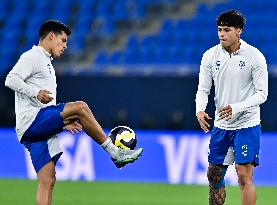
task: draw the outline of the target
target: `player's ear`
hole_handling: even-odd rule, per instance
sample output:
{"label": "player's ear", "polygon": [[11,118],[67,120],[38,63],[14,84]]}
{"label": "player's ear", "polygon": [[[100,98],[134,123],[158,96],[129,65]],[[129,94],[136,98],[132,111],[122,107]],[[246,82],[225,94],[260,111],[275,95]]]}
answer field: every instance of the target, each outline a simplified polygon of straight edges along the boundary
{"label": "player's ear", "polygon": [[51,41],[54,37],[55,33],[51,31],[52,32],[49,32],[48,36]]}
{"label": "player's ear", "polygon": [[239,38],[242,32],[242,29],[240,28],[238,28],[237,31],[237,35]]}

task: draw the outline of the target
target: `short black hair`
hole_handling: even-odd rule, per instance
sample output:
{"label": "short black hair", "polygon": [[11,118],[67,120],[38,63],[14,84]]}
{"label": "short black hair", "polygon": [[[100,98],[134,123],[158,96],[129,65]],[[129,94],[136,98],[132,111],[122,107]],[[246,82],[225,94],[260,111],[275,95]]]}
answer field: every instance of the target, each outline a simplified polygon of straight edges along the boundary
{"label": "short black hair", "polygon": [[244,26],[246,21],[245,17],[239,12],[238,11],[233,9],[222,13],[220,15],[217,19],[217,26],[225,26],[239,28],[243,29]]}
{"label": "short black hair", "polygon": [[58,21],[54,20],[47,20],[40,26],[39,33],[39,37],[40,39],[44,39],[50,32],[54,32],[56,34],[62,34],[63,30],[68,36],[71,34],[71,31],[69,27],[62,23]]}

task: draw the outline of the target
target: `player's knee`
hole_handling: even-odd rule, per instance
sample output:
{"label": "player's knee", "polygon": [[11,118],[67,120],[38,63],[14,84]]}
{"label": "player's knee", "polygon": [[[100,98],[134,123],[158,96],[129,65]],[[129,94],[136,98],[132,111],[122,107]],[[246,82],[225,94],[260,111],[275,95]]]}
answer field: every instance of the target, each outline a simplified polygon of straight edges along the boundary
{"label": "player's knee", "polygon": [[243,186],[249,185],[253,183],[252,176],[251,172],[246,168],[248,167],[244,167],[238,166],[237,165],[236,170],[238,178],[238,182],[240,186],[241,187],[245,187]]}
{"label": "player's knee", "polygon": [[246,186],[247,182],[247,180],[245,176],[241,175],[239,176],[238,177],[238,182],[240,187],[242,187]]}
{"label": "player's knee", "polygon": [[53,187],[56,181],[56,177],[54,173],[53,175],[48,175],[38,176],[38,182],[44,185],[45,186]]}
{"label": "player's knee", "polygon": [[247,175],[246,173],[242,172],[237,172],[238,176],[238,182],[241,188],[242,187],[246,187],[244,186],[249,185],[253,183],[252,181],[252,177]]}
{"label": "player's knee", "polygon": [[83,114],[89,112],[89,108],[87,104],[85,102],[81,101],[77,101],[73,104],[75,104],[75,108],[79,114]]}
{"label": "player's knee", "polygon": [[211,165],[208,167],[207,176],[209,182],[214,182],[218,181],[218,180],[220,177],[220,167],[216,165]]}
{"label": "player's knee", "polygon": [[224,179],[226,172],[227,168],[223,166],[215,165],[211,165],[208,167],[207,176],[208,180],[210,185],[215,188],[218,189],[224,186],[225,186]]}

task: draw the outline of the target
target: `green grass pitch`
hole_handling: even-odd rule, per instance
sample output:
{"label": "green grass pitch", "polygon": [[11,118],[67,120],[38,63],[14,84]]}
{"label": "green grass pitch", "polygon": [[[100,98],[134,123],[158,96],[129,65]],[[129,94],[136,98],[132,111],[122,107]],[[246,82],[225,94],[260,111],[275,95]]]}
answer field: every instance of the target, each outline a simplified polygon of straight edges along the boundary
{"label": "green grass pitch", "polygon": [[[57,181],[54,189],[53,200],[53,205],[86,205],[90,204],[105,205],[201,205],[208,204],[208,195],[207,186],[187,185],[174,185],[154,183],[134,183],[112,182],[84,182],[62,181]],[[14,180],[0,179],[0,205],[24,205],[35,204],[35,195],[37,182],[30,180]],[[257,187],[258,198],[257,205],[272,205],[276,204],[277,198],[277,187]],[[238,187],[227,187],[227,192],[226,205],[240,205],[240,195]]]}

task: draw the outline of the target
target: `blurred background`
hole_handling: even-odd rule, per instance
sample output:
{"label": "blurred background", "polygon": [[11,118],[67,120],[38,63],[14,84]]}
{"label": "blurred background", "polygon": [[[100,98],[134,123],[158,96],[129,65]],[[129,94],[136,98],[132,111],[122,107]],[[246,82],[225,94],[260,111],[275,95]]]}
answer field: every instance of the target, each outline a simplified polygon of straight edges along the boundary
{"label": "blurred background", "polygon": [[[261,107],[263,130],[277,130],[277,122],[275,118],[277,110],[273,109],[277,102],[277,96],[274,91],[277,85],[275,81],[277,57],[277,49],[275,45],[277,38],[277,21],[275,17],[275,10],[277,6],[276,1],[202,0],[75,0],[43,0],[39,1],[31,0],[26,1],[13,0],[0,2],[0,32],[2,37],[0,41],[0,59],[1,63],[0,72],[1,82],[4,82],[5,76],[17,61],[21,54],[38,43],[38,29],[41,23],[48,19],[57,19],[70,26],[73,32],[69,39],[68,48],[62,58],[53,62],[58,76],[58,102],[65,102],[75,100],[84,100],[90,105],[97,118],[104,127],[112,127],[118,124],[124,124],[141,129],[161,129],[194,130],[199,128],[195,117],[195,107],[194,102],[198,81],[199,64],[203,53],[209,48],[218,44],[216,17],[223,11],[234,8],[242,12],[246,17],[246,24],[241,38],[258,49],[266,56],[270,75],[269,88],[269,100]],[[13,99],[14,93],[1,85],[0,96],[1,126],[14,126],[15,120]],[[213,92],[211,93],[209,111],[213,116]]]}
{"label": "blurred background", "polygon": [[[15,125],[14,102],[14,92],[3,86],[5,78],[23,52],[38,44],[38,29],[42,22],[49,19],[56,19],[68,25],[72,30],[67,49],[62,58],[53,61],[57,76],[58,90],[58,102],[82,100],[88,103],[99,122],[107,131],[117,125],[128,125],[137,131],[140,145],[149,148],[157,146],[154,155],[160,160],[163,171],[153,168],[153,173],[140,178],[140,173],[151,164],[151,151],[146,152],[143,160],[137,162],[138,170],[126,171],[126,175],[96,175],[103,172],[98,168],[87,178],[61,174],[61,179],[110,180],[120,180],[198,184],[206,183],[205,175],[208,140],[209,135],[204,135],[199,129],[195,114],[195,95],[197,90],[199,66],[202,55],[207,49],[219,43],[217,35],[216,18],[221,12],[231,9],[237,9],[246,16],[246,24],[241,38],[251,45],[259,49],[266,56],[269,73],[269,94],[267,102],[261,106],[261,122],[264,133],[262,144],[265,148],[264,156],[265,166],[257,175],[261,177],[268,173],[274,173],[277,168],[276,160],[272,159],[277,137],[276,107],[277,103],[277,48],[275,44],[277,37],[277,1],[271,0],[168,0],[42,0],[12,0],[6,1],[0,0],[0,82],[0,125],[1,129],[0,136],[4,142],[0,151],[12,154],[16,151],[4,145],[12,138],[17,139],[13,129]],[[1,173],[0,177],[36,178],[31,172],[20,172],[18,166],[19,158],[15,160],[15,165],[10,168],[16,174]],[[187,148],[192,146],[196,151],[201,145],[204,152],[189,151],[190,159],[177,158],[181,161],[169,161],[170,153],[180,156],[185,155]],[[277,179],[258,178],[259,185],[277,185]],[[69,153],[75,153],[83,139],[81,135],[75,139]],[[209,97],[208,113],[214,117],[213,91]],[[191,170],[183,168],[193,160],[198,161]],[[2,165],[11,161],[4,156],[1,160]],[[236,184],[236,178],[230,177],[229,184]],[[111,169],[112,164],[104,165],[99,162],[100,166]],[[192,177],[198,175],[196,169],[201,171],[201,177]],[[94,148],[91,152],[95,155],[97,148]],[[182,161],[181,168],[175,167]],[[68,137],[64,133],[61,139]],[[181,171],[176,173],[176,169]]]}

